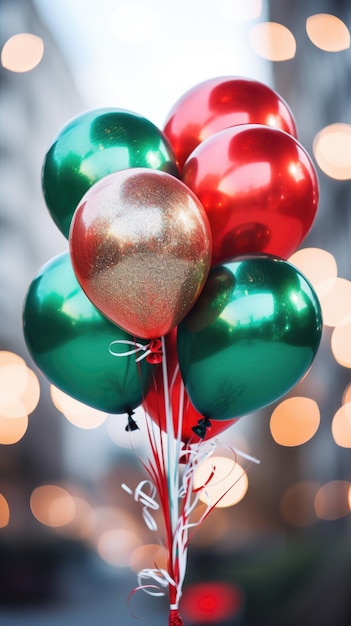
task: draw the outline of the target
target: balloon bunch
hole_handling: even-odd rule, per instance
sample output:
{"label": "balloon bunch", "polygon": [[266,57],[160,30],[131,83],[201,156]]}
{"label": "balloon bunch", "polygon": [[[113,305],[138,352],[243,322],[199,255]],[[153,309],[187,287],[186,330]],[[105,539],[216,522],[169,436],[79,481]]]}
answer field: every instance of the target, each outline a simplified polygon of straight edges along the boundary
{"label": "balloon bunch", "polygon": [[[51,216],[69,242],[69,250],[48,262],[33,279],[25,300],[23,317],[25,341],[35,362],[50,381],[74,398],[108,413],[128,415],[128,431],[138,427],[132,417],[135,407],[144,406],[152,455],[146,467],[152,479],[149,495],[139,488],[139,498],[147,508],[156,508],[153,489],[156,484],[165,523],[169,556],[168,568],[140,574],[141,588],[169,587],[171,625],[180,625],[179,602],[184,576],[191,515],[198,497],[193,488],[194,467],[213,450],[213,437],[245,414],[263,408],[286,394],[311,367],[321,339],[322,320],[318,299],[307,279],[286,260],[298,247],[311,229],[318,207],[318,179],[310,157],[297,139],[296,125],[289,107],[275,91],[256,80],[234,77],[208,79],[183,95],[170,111],[162,131],[139,114],[112,108],[85,112],[69,122],[59,133],[45,157],[42,177],[44,197]],[[141,584],[147,573],[157,585]],[[149,510],[146,518],[150,526],[154,524]],[[167,445],[161,432],[167,432]]]}

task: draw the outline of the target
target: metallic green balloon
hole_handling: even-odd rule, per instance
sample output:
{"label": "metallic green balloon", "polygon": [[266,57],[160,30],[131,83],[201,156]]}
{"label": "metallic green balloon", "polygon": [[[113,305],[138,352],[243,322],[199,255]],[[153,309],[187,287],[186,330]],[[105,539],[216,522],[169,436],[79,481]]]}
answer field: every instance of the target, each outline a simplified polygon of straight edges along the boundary
{"label": "metallic green balloon", "polygon": [[152,380],[153,366],[144,359],[137,363],[135,355],[115,357],[112,352],[124,353],[134,348],[122,343],[109,348],[113,341],[133,341],[133,337],[106,319],[92,304],[81,289],[71,266],[69,254],[65,252],[49,261],[38,273],[30,285],[25,299],[23,315],[24,337],[30,354],[38,367],[51,383],[72,397],[90,406],[108,413],[129,413],[141,403],[148,390]]}
{"label": "metallic green balloon", "polygon": [[322,328],[321,310],[317,296],[307,279],[293,266],[286,261],[270,256],[256,255],[251,257],[245,257],[214,266],[200,297],[191,311],[178,327],[178,355],[181,373],[189,396],[197,411],[209,419],[226,420],[246,414],[264,407],[284,396],[301,378],[312,364],[320,343]]}
{"label": "metallic green balloon", "polygon": [[179,175],[175,157],[171,146],[163,132],[147,119],[135,113],[120,109],[104,108],[82,113],[71,120],[61,129],[45,157],[42,172],[42,186],[45,200],[50,213],[61,232],[68,238],[71,219],[79,202],[87,190],[100,179],[114,172],[135,167],[143,167],[161,170],[178,177]]}

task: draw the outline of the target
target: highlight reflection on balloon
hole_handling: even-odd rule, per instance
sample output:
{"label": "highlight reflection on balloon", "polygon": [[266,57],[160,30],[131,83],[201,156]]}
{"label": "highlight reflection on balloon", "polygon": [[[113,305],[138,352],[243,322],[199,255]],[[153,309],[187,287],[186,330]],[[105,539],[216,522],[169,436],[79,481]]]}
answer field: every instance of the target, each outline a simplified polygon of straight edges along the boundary
{"label": "highlight reflection on balloon", "polygon": [[217,77],[205,81],[193,87],[182,96],[174,105],[168,115],[164,127],[164,132],[172,146],[181,169],[191,152],[203,141],[220,130],[230,127],[243,124],[261,124],[280,129],[296,137],[297,135],[295,120],[289,107],[280,95],[266,85],[258,81],[241,77]]}
{"label": "highlight reflection on balloon", "polygon": [[138,114],[121,109],[103,108],[85,112],[75,117],[66,124],[57,135],[44,160],[42,176],[42,185],[46,204],[56,224],[63,234],[68,238],[71,220],[78,203],[89,188],[100,179],[114,172],[133,167],[143,167],[165,171],[175,176],[179,175],[172,149],[165,135],[150,121]]}
{"label": "highlight reflection on balloon", "polygon": [[217,133],[205,141],[194,150],[186,162],[182,171],[182,179],[201,201],[209,218],[213,239],[213,264],[237,255],[259,252],[287,258],[296,250],[311,229],[317,210],[319,195],[318,177],[310,157],[298,141],[286,132],[265,126],[250,124],[226,129]]}
{"label": "highlight reflection on balloon", "polygon": [[255,411],[277,400],[289,391],[301,378],[312,364],[320,342],[322,329],[321,311],[317,296],[307,279],[293,266],[284,260],[264,255],[253,255],[214,266],[211,271],[205,287],[195,306],[178,327],[178,357],[182,376],[191,401],[199,412],[210,419],[225,420]]}
{"label": "highlight reflection on balloon", "polygon": [[142,168],[135,168],[113,174],[98,182],[83,198],[74,215],[70,236],[70,245],[73,268],[84,291],[99,310],[115,323],[135,336],[153,339],[166,334],[187,314],[199,295],[207,277],[211,260],[211,233],[206,215],[198,199],[181,181],[166,173]]}
{"label": "highlight reflection on balloon", "polygon": [[25,299],[23,315],[24,335],[27,347],[36,365],[55,386],[77,400],[107,413],[128,413],[140,405],[143,397],[147,392],[152,379],[153,367],[144,358],[138,365],[134,355],[117,358],[109,351],[110,343],[117,341],[133,341],[133,337],[107,320],[93,305],[81,289],[73,271],[68,252],[64,252],[51,260],[41,268],[30,285]]}

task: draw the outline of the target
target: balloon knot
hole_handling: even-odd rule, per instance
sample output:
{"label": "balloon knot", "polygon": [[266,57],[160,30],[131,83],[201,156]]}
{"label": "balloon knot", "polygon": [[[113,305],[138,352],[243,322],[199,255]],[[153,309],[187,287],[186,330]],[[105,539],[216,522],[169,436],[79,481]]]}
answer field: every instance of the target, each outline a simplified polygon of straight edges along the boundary
{"label": "balloon knot", "polygon": [[158,364],[162,362],[162,355],[163,357],[162,348],[162,341],[159,339],[152,339],[148,347],[148,351],[149,351],[148,355],[146,357],[146,361],[151,364]]}
{"label": "balloon knot", "polygon": [[192,430],[199,438],[204,439],[206,436],[208,430],[210,430],[212,425],[210,420],[206,417],[198,421],[198,425],[192,428]]}
{"label": "balloon knot", "polygon": [[133,418],[132,419],[133,412],[132,412],[128,414],[128,423],[125,429],[128,432],[132,432],[138,430],[139,430],[139,428],[137,424]]}

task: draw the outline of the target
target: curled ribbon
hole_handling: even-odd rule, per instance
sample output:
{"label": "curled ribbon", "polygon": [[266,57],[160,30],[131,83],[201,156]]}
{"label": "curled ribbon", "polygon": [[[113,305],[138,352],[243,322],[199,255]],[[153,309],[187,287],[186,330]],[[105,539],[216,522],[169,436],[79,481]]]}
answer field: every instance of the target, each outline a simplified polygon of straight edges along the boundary
{"label": "curled ribbon", "polygon": [[[146,361],[152,364],[156,364],[161,363],[162,359],[162,343],[160,339],[153,339],[147,344],[141,344],[140,342],[128,340],[116,340],[110,343],[109,347],[109,351],[112,356],[121,357],[130,356],[134,354],[136,355],[140,352],[144,353],[137,357],[135,362],[139,362],[146,357]],[[113,349],[116,344],[126,344],[134,347],[133,349],[123,352],[119,352]]]}
{"label": "curled ribbon", "polygon": [[[150,595],[157,596],[164,596],[165,592],[160,589],[162,588],[166,588],[170,585],[176,587],[176,583],[167,571],[163,569],[159,568],[155,569],[147,568],[142,570],[138,574],[138,579],[139,589],[144,591]],[[142,585],[144,579],[150,579],[154,581],[157,585]],[[150,590],[155,588],[155,591]]]}
{"label": "curled ribbon", "polygon": [[[149,530],[153,531],[157,531],[157,524],[149,509],[155,510],[159,510],[159,505],[155,499],[156,494],[157,492],[156,488],[152,482],[147,480],[145,480],[140,482],[134,492],[134,499],[136,502],[140,502],[143,507],[143,512],[142,512],[145,523]],[[131,495],[133,495],[133,491],[125,484],[120,485],[125,491]],[[149,486],[150,494],[145,493],[144,488]]]}

